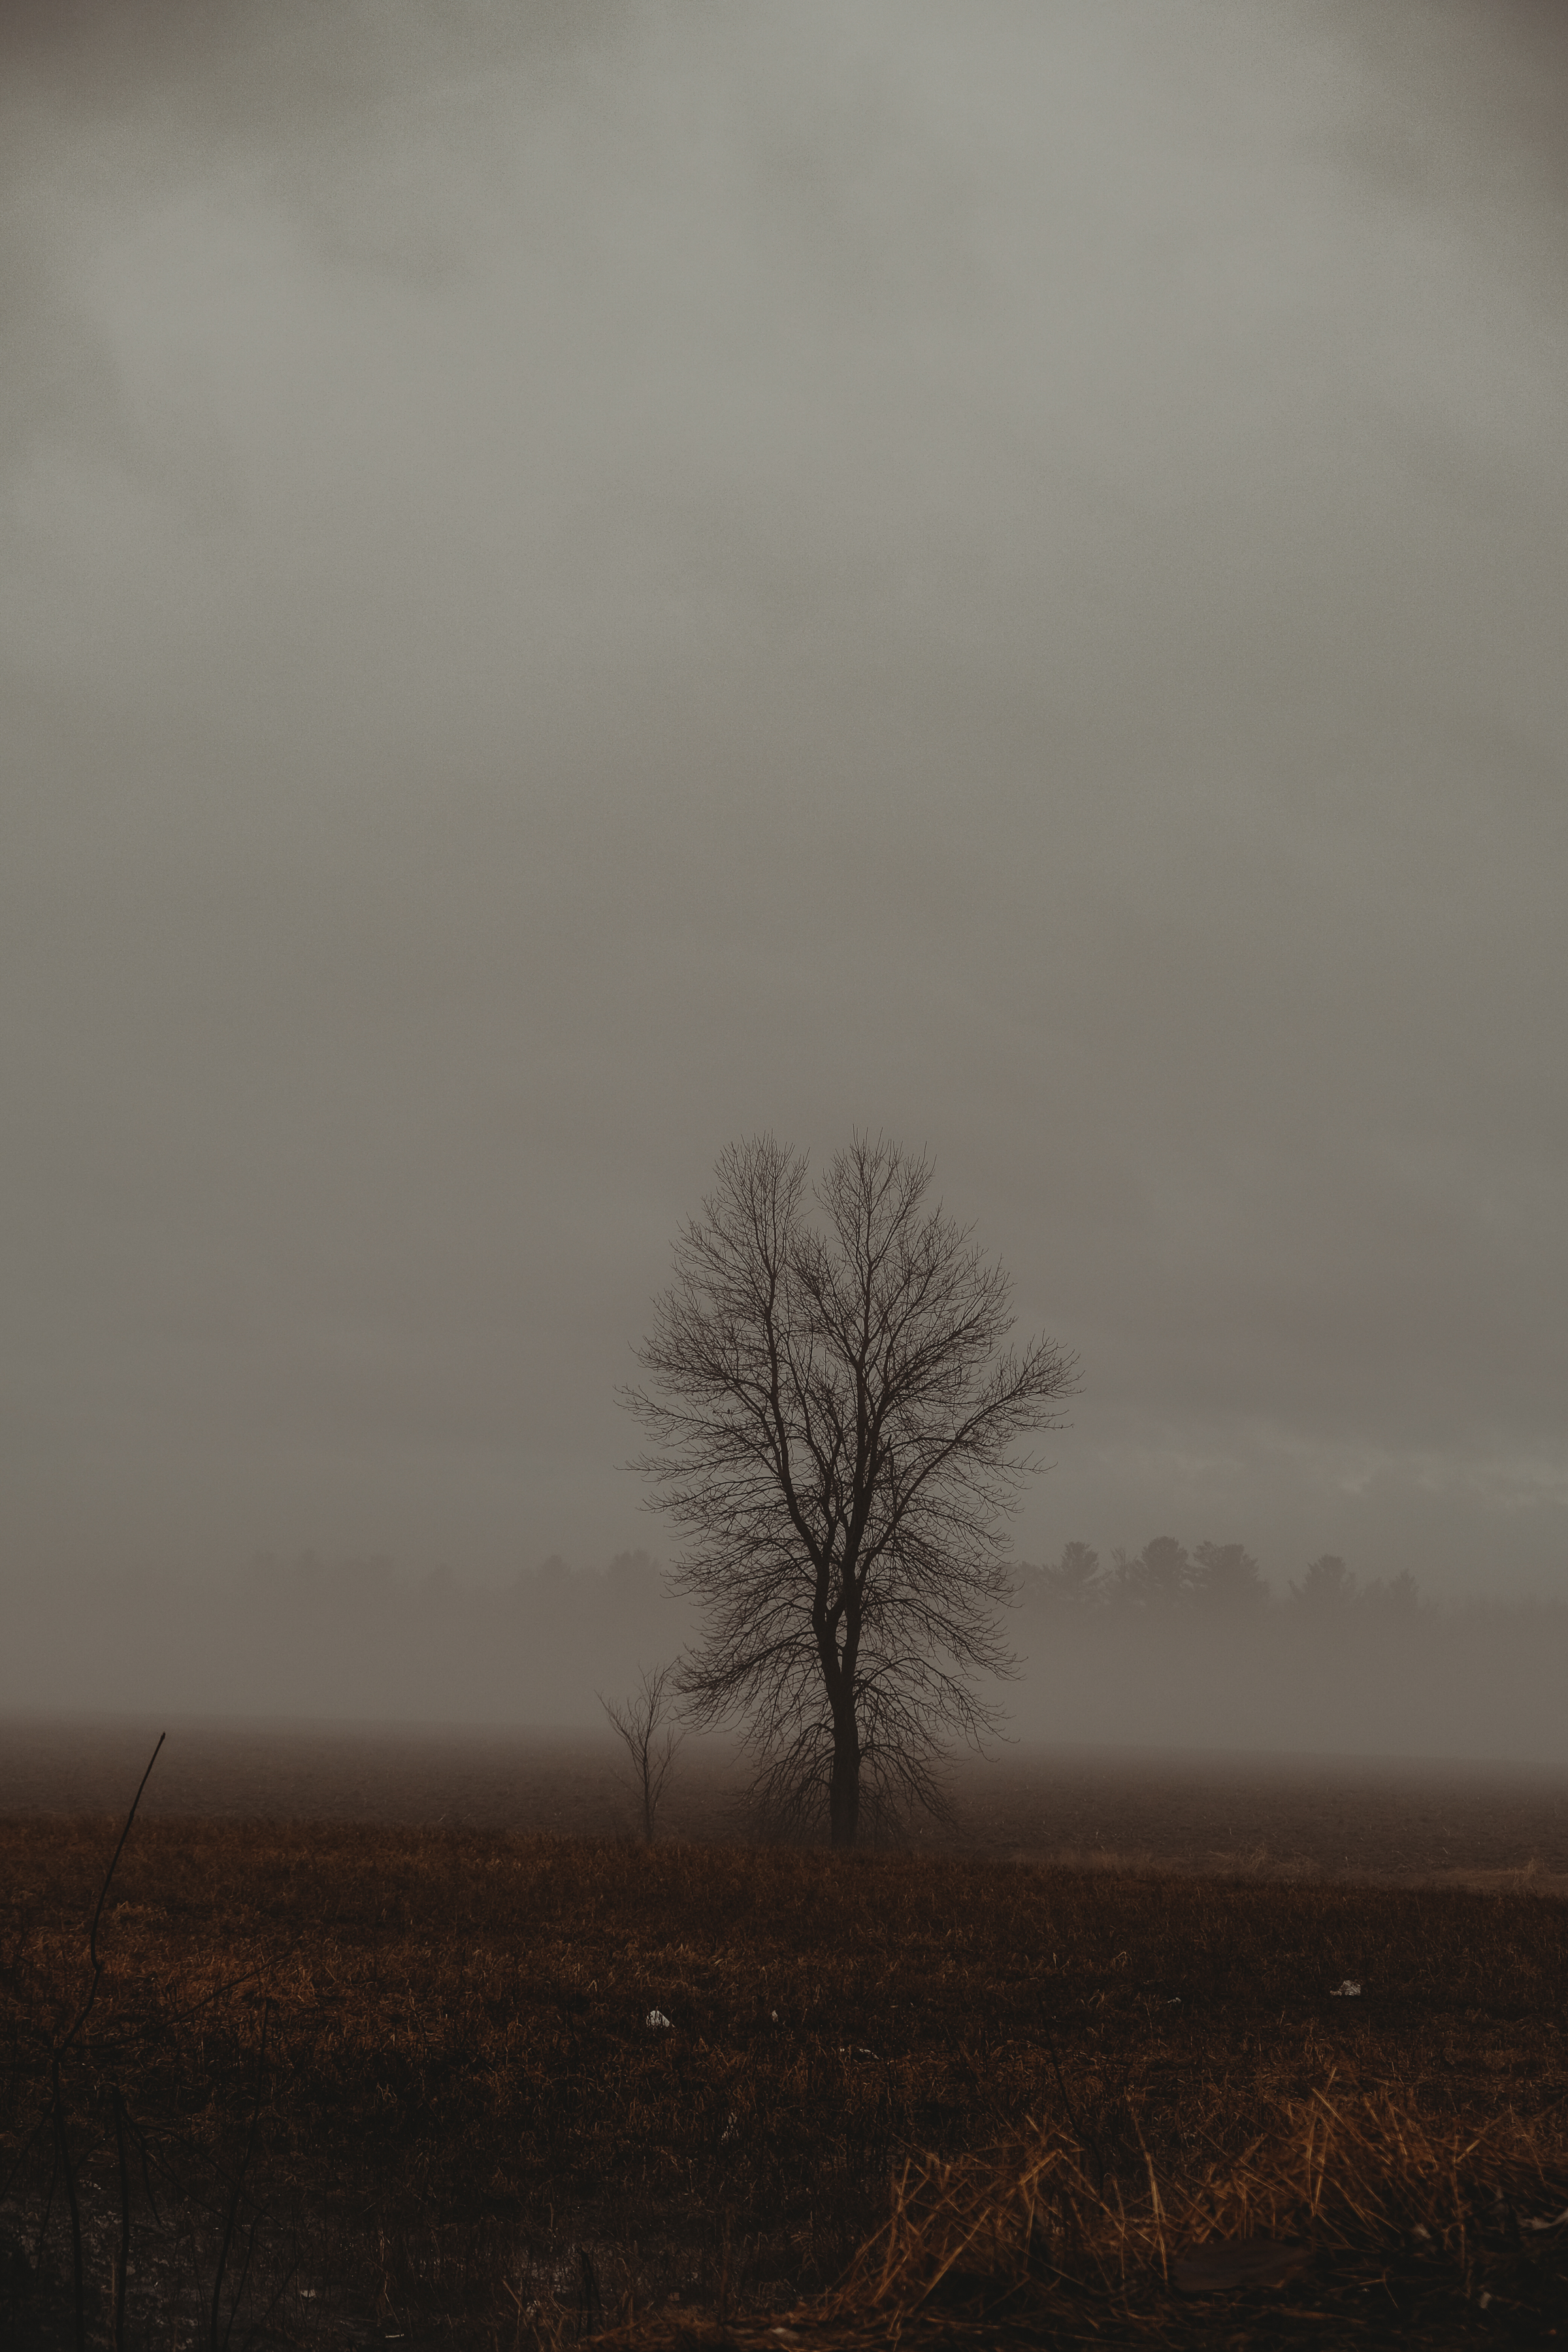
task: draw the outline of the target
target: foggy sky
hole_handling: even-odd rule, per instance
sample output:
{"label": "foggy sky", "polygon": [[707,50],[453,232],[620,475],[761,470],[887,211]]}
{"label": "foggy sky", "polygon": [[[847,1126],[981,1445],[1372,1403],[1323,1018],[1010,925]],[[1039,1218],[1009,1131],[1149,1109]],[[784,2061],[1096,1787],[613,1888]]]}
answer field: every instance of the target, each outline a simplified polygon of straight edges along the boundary
{"label": "foggy sky", "polygon": [[0,17],[0,521],[3,1559],[16,1566],[230,1568],[257,1550],[377,1553],[479,1576],[669,1541],[644,1515],[613,1392],[722,1145],[764,1127],[822,1160],[858,1125],[933,1150],[944,1201],[1015,1273],[1021,1319],[1079,1352],[1085,1387],[1016,1543],[1246,1540],[1279,1584],[1323,1549],[1434,1590],[1568,1591],[1564,554],[1568,551],[1568,42],[1558,10],[1484,0],[1077,0],[641,5],[37,4]]}

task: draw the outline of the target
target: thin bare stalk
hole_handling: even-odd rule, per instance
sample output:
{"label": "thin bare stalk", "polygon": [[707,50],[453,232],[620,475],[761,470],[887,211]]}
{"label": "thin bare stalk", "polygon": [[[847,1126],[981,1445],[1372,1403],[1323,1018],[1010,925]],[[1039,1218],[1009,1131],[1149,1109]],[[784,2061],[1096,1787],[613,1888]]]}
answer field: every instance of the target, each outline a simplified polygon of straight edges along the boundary
{"label": "thin bare stalk", "polygon": [[64,2107],[61,2071],[63,2061],[88,2021],[95,2002],[103,1968],[96,1941],[107,1895],[147,1782],[167,1734],[161,1733],[134,1795],[127,1818],[104,1876],[89,1929],[89,1952],[91,1976],[87,1996],[68,2031],[54,2046],[51,2062],[51,2104],[59,2161],[65,2182],[71,2231],[74,2320],[77,2352],[86,2352],[85,2282],[79,2196]]}
{"label": "thin bare stalk", "polygon": [[[238,2293],[231,2305],[228,2320],[220,2338],[219,2326],[223,2284],[241,2202],[245,2179],[254,2148],[263,2098],[267,2045],[271,2006],[269,1996],[263,2002],[263,2014],[253,2106],[246,2145],[229,2203],[214,2284],[211,2321],[211,2352],[226,2352],[239,2301]],[[243,2274],[239,2293],[243,2293]]]}
{"label": "thin bare stalk", "polygon": [[124,2105],[121,2091],[117,2084],[111,2093],[121,2208],[121,2228],[120,2252],[114,2280],[114,2352],[123,2352],[125,2306],[131,2241],[130,2184],[126,2148]]}

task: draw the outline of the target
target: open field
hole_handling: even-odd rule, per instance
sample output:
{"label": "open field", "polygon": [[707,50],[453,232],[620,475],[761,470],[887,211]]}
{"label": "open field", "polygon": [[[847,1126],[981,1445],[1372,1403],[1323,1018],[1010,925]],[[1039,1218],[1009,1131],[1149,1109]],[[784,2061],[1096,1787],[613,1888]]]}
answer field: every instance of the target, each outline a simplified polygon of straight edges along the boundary
{"label": "open field", "polygon": [[[156,1773],[103,1910],[100,1993],[51,2093],[50,2055],[89,1987],[88,1927],[119,1823],[16,1810],[0,1825],[0,2033],[8,2068],[0,2126],[11,2343],[69,2343],[71,2242],[60,2148],[77,2173],[89,2341],[111,2341],[110,2279],[127,2231],[126,2342],[527,2345],[614,2323],[647,2337],[772,2342],[781,2310],[830,2293],[889,2218],[890,2182],[905,2180],[898,2232],[861,2259],[852,2295],[789,2317],[790,2334],[825,2343],[934,2334],[994,2344],[1012,2325],[1067,2341],[1200,2343],[1226,2343],[1543,2342],[1568,2326],[1565,2228],[1529,2229],[1568,2208],[1568,1905],[1523,1878],[1476,1885],[1342,1882],[1299,1858],[1283,1877],[1185,1869],[1071,1868],[988,1854],[831,1854],[341,1820],[285,1823],[153,1811]],[[1308,2269],[1284,2286],[1195,2302],[1172,2296],[1163,2273],[1185,2240],[1262,2231],[1308,2246]],[[1494,1787],[1473,1819],[1439,1803],[1428,1835],[1454,1869],[1501,1858],[1462,1839],[1525,1801]],[[1143,1808],[1210,1837],[1203,1779]],[[1237,1849],[1279,1790],[1239,1812]]]}
{"label": "open field", "polygon": [[[923,1832],[918,1845],[975,1856],[1059,1858],[1083,1864],[1311,1876],[1470,1877],[1522,1872],[1568,1891],[1568,1772],[1560,1769],[1333,1757],[1255,1757],[1017,1745],[959,1766],[952,1833]],[[143,1815],[294,1820],[603,1837],[631,1824],[616,1748],[607,1736],[176,1721],[143,1800]],[[130,1718],[79,1721],[0,1717],[0,1814],[114,1812],[124,1808],[162,1725]],[[720,1742],[689,1745],[678,1764],[664,1824],[671,1838],[708,1842],[741,1833],[733,1759]]]}

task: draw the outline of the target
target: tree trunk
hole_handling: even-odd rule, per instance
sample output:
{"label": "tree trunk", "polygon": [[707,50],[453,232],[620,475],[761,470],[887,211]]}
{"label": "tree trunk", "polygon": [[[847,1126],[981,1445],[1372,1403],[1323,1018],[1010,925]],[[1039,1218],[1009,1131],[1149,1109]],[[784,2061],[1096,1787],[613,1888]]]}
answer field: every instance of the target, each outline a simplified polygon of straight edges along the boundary
{"label": "tree trunk", "polygon": [[830,1786],[831,1844],[836,1849],[848,1849],[856,1844],[859,1805],[860,1753],[856,1725],[851,1717],[847,1723],[836,1723],[834,1758]]}

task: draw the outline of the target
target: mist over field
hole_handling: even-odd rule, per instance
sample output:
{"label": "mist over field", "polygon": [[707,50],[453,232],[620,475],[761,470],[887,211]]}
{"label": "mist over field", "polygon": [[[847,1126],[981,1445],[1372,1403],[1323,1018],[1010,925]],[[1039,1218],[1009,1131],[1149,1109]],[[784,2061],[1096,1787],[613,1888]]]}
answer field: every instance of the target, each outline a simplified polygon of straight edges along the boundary
{"label": "mist over field", "polygon": [[[598,1696],[616,1702],[635,1689],[640,1670],[676,1656],[699,1625],[688,1604],[668,1595],[657,1563],[641,1551],[574,1571],[558,1558],[504,1584],[478,1587],[444,1573],[412,1580],[386,1561],[259,1560],[231,1580],[154,1575],[13,1582],[3,1595],[7,1640],[0,1653],[0,1712],[70,1717],[176,1716],[607,1734]],[[1050,1569],[1019,1568],[1019,1601],[1004,1622],[1019,1661],[1016,1679],[994,1685],[1005,1731],[987,1749],[1005,1769],[1018,1742],[1165,1750],[1568,1763],[1568,1605],[1476,1600],[1438,1608],[1411,1584],[1358,1583],[1314,1598],[1306,1577],[1241,1601],[1121,1592],[1108,1560],[1094,1589]]]}
{"label": "mist over field", "polygon": [[[645,1561],[679,1540],[649,1520],[617,1390],[723,1147],[768,1130],[825,1162],[856,1130],[931,1151],[943,1204],[1014,1276],[1019,1334],[1050,1334],[1081,1377],[1012,1528],[1018,1559],[1243,1532],[1273,1594],[1248,1613],[1025,1583],[1009,1719],[1029,1738],[1559,1756],[1568,1556],[1568,16],[1535,0],[794,0],[787,9],[594,0],[31,0],[0,16],[0,1706],[592,1726],[596,1702],[693,1633]],[[1287,1589],[1324,1556],[1383,1593],[1310,1619]]]}

